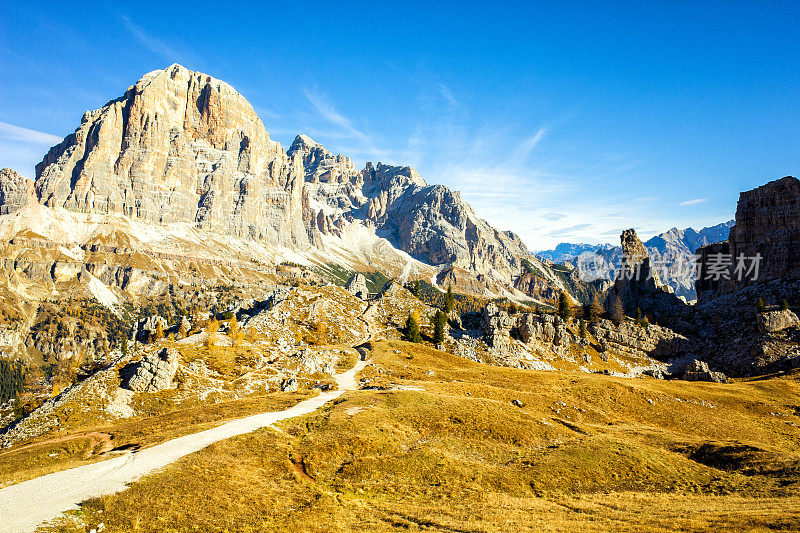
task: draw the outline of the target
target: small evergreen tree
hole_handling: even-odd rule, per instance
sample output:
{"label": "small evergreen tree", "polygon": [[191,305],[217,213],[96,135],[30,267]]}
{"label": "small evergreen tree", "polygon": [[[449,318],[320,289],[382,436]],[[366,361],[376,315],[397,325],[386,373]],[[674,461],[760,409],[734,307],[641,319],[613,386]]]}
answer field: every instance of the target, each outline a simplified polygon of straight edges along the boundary
{"label": "small evergreen tree", "polygon": [[605,311],[603,302],[599,292],[594,292],[590,306],[590,310],[589,319],[592,322],[597,322],[602,315],[603,315]]}
{"label": "small evergreen tree", "polygon": [[445,313],[449,314],[453,310],[454,306],[454,298],[452,289],[452,285],[448,285],[448,288],[445,297],[445,302],[444,309]]}
{"label": "small evergreen tree", "polygon": [[405,332],[406,340],[417,343],[421,343],[422,341],[420,330],[420,320],[418,311],[414,310],[409,315],[406,324]]}
{"label": "small evergreen tree", "polygon": [[120,350],[122,355],[124,356],[128,355],[128,341],[127,337],[123,337],[121,342],[121,346]]}
{"label": "small evergreen tree", "polygon": [[761,313],[765,312],[766,308],[766,306],[765,302],[763,298],[759,298],[757,304],[757,309],[759,313]]}
{"label": "small evergreen tree", "polygon": [[641,309],[637,306],[635,323],[640,326],[644,325],[643,324],[642,321],[642,314]]}
{"label": "small evergreen tree", "polygon": [[583,318],[580,318],[579,323],[579,334],[581,338],[586,338],[587,334],[587,329],[586,324]]}
{"label": "small evergreen tree", "polygon": [[784,310],[789,310],[789,304],[787,300],[785,299],[782,300],[781,309]]}
{"label": "small evergreen tree", "polygon": [[570,305],[569,300],[565,292],[561,292],[559,297],[558,308],[558,315],[563,319],[568,321],[571,317],[572,311]]}
{"label": "small evergreen tree", "polygon": [[517,306],[514,302],[510,302],[509,306],[508,307],[508,312],[510,315],[514,315],[518,313],[519,310]]}
{"label": "small evergreen tree", "polygon": [[164,336],[164,331],[160,321],[159,319],[157,322],[156,320],[156,329],[154,335],[154,341],[158,341],[163,339],[165,335]]}
{"label": "small evergreen tree", "polygon": [[623,305],[621,300],[618,295],[612,299],[610,313],[612,322],[617,326],[623,323],[625,319],[625,314]]}
{"label": "small evergreen tree", "polygon": [[437,310],[433,318],[434,331],[433,335],[433,339],[435,344],[439,344],[443,343],[445,339],[445,335],[447,324],[447,316],[442,310]]}

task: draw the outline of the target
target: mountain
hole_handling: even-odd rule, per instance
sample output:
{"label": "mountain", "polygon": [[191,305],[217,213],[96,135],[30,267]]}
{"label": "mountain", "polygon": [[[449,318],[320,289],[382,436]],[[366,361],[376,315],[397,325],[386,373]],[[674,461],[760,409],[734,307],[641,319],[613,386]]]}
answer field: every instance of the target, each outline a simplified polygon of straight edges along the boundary
{"label": "mountain", "polygon": [[535,256],[556,263],[562,263],[575,258],[585,252],[591,252],[612,250],[616,247],[608,243],[602,244],[587,244],[559,243],[553,250],[542,250],[534,253]]}
{"label": "mountain", "polygon": [[[716,242],[726,240],[735,221],[731,220],[717,225],[703,228],[698,231],[690,227],[682,230],[674,227],[644,242],[645,248],[660,276],[662,281],[673,289],[676,295],[692,300],[696,299],[693,274],[693,265],[696,251],[700,248]],[[555,262],[571,262],[583,252],[595,252],[614,265],[619,266],[622,253],[622,247],[607,244],[597,245],[561,243],[552,250],[536,252],[538,257]]]}
{"label": "mountain", "polygon": [[[183,224],[207,232],[289,249],[300,254],[296,259],[317,264],[334,263],[349,267],[386,269],[389,275],[416,276],[481,295],[541,298],[544,293],[539,288],[524,293],[514,288],[514,280],[526,271],[523,260],[533,264],[549,296],[565,287],[549,266],[535,260],[517,235],[496,229],[480,218],[459,193],[441,185],[430,185],[411,167],[368,163],[359,171],[348,157],[334,154],[305,135],[298,135],[288,151],[271,138],[248,101],[227,83],[176,64],[146,74],[119,97],[97,110],[85,113],[78,128],[50,150],[36,168],[35,192],[37,201],[46,208],[111,217],[103,223],[114,225],[122,217],[156,226]],[[2,196],[4,213],[22,208],[27,185],[7,178],[2,180],[13,193]]]}

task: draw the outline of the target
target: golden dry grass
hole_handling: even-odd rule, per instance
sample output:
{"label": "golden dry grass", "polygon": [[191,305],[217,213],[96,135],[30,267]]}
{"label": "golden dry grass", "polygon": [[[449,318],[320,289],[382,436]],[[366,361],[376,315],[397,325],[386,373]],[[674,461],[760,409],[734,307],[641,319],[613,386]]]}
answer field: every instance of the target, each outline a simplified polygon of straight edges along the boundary
{"label": "golden dry grass", "polygon": [[[104,459],[108,457],[102,454],[88,432],[96,432],[110,435],[112,447],[119,448],[135,446],[144,447],[160,443],[173,438],[205,430],[232,419],[267,411],[283,410],[308,397],[310,393],[277,393],[208,405],[196,405],[173,409],[163,397],[173,391],[165,391],[157,394],[148,395],[149,415],[119,420],[99,425],[88,422],[84,425],[78,424],[66,432],[51,433],[20,446],[0,451],[0,486],[11,484],[52,472]],[[165,409],[159,407],[160,400],[171,407]]]}
{"label": "golden dry grass", "polygon": [[132,485],[123,493],[87,502],[78,514],[83,526],[65,520],[51,528],[57,531],[83,530],[103,522],[107,531],[563,531],[770,531],[800,529],[800,480],[798,383],[793,376],[725,385],[618,378],[580,373],[522,371],[481,365],[417,345],[399,342],[376,343],[372,363],[364,373],[389,386],[403,386],[407,389],[351,392],[309,416],[284,422],[277,433],[269,428],[216,444]]}

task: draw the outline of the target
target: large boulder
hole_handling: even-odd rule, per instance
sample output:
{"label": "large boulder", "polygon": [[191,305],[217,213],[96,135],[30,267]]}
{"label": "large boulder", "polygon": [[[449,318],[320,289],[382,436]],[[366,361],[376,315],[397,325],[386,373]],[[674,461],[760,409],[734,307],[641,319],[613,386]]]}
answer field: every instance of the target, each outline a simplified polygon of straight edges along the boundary
{"label": "large boulder", "polygon": [[165,348],[157,353],[149,354],[137,363],[126,366],[122,371],[123,387],[136,392],[155,392],[166,389],[171,388],[173,379],[179,364],[178,352],[171,348]]}
{"label": "large boulder", "polygon": [[690,362],[686,367],[681,377],[681,379],[688,381],[705,381],[719,383],[727,383],[727,378],[724,373],[711,371],[708,364],[705,362],[695,359]]}
{"label": "large boulder", "polygon": [[350,278],[345,286],[346,290],[357,297],[365,300],[368,296],[368,290],[365,277],[361,272],[356,272]]}
{"label": "large boulder", "polygon": [[800,321],[795,313],[790,310],[782,310],[759,313],[757,319],[759,331],[763,333],[773,333],[800,326]]}

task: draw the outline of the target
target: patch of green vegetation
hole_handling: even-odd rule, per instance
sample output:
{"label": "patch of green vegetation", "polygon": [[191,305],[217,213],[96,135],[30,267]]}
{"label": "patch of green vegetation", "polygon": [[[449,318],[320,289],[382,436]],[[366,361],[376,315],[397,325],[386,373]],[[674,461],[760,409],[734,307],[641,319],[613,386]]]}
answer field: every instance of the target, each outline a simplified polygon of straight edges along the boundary
{"label": "patch of green vegetation", "polygon": [[[350,279],[356,272],[347,269],[337,264],[329,263],[328,265],[315,267],[315,272],[323,279],[327,280],[336,285],[344,287]],[[383,272],[376,270],[369,272],[361,272],[365,277],[368,292],[373,293],[377,293],[381,291],[389,279]]]}
{"label": "patch of green vegetation", "polygon": [[0,360],[0,403],[4,403],[10,399],[22,393],[24,389],[26,370],[25,365],[19,360],[12,361],[8,360]]}

